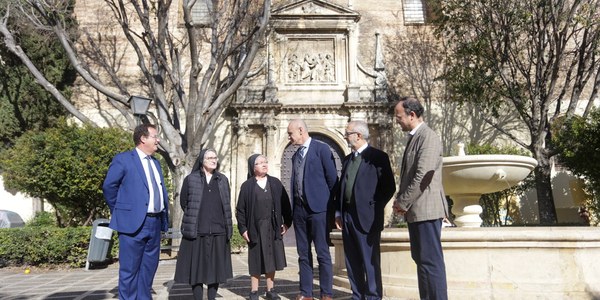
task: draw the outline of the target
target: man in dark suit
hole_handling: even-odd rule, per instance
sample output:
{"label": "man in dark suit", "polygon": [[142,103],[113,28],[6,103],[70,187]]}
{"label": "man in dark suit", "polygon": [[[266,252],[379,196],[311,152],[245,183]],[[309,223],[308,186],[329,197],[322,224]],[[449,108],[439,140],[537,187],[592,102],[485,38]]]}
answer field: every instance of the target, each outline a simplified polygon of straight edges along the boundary
{"label": "man in dark suit", "polygon": [[384,219],[384,208],[395,192],[395,182],[388,155],[381,150],[371,147],[368,143],[369,133],[368,124],[363,121],[350,121],[346,128],[345,137],[352,152],[344,158],[342,171],[335,198],[336,216],[336,227],[342,230],[346,267],[353,295],[352,299],[360,300],[382,299],[383,293],[380,260],[380,242]]}
{"label": "man in dark suit", "polygon": [[134,150],[117,154],[112,160],[103,185],[104,196],[111,212],[111,219],[109,227],[119,232],[119,299],[152,299],[151,292],[153,279],[158,266],[160,250],[161,230],[165,232],[168,228],[168,196],[160,164],[152,155],[157,151],[159,139],[156,127],[150,124],[142,124],[135,128],[133,138],[136,146]]}
{"label": "man in dark suit", "polygon": [[330,202],[330,195],[337,181],[337,172],[333,155],[328,145],[310,138],[305,122],[301,120],[294,120],[289,123],[287,131],[290,143],[300,146],[292,158],[293,169],[292,173],[293,217],[300,272],[300,292],[296,300],[312,299],[313,263],[311,245],[313,241],[319,265],[320,299],[327,300],[332,300],[333,271],[328,242],[327,212]]}
{"label": "man in dark suit", "polygon": [[422,115],[425,109],[416,98],[404,97],[395,105],[395,119],[404,132],[409,132],[409,139],[402,160],[400,188],[394,203],[394,212],[403,215],[408,224],[409,236],[411,248],[411,255],[417,266],[418,283],[420,298],[430,300],[447,299],[447,287],[445,267],[441,242],[442,219],[448,216],[448,208],[442,184],[442,147],[440,137],[423,122]]}

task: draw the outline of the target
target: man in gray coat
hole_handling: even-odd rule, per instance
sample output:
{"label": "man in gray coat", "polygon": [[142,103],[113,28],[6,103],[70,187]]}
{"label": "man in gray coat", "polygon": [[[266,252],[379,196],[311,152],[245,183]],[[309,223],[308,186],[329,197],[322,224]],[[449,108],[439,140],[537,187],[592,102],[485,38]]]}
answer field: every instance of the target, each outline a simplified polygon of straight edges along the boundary
{"label": "man in gray coat", "polygon": [[408,225],[411,249],[411,255],[417,266],[418,280],[420,299],[447,299],[447,288],[445,266],[441,243],[441,237],[442,219],[448,215],[447,203],[442,184],[442,146],[439,136],[423,122],[422,115],[425,109],[416,98],[404,97],[395,105],[395,119],[404,132],[409,132],[409,137],[402,161],[400,188],[393,206],[396,214],[404,215]]}

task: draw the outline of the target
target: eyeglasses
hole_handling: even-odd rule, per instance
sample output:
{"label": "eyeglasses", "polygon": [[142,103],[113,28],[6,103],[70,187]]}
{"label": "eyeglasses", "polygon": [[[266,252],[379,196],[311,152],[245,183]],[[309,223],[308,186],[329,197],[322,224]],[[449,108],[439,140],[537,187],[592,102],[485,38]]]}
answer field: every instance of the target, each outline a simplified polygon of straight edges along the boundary
{"label": "eyeglasses", "polygon": [[352,132],[346,132],[344,135],[344,137],[348,137],[353,134],[358,134],[358,132],[354,132],[350,131]]}
{"label": "eyeglasses", "polygon": [[218,161],[218,157],[205,157],[204,160],[211,160]]}

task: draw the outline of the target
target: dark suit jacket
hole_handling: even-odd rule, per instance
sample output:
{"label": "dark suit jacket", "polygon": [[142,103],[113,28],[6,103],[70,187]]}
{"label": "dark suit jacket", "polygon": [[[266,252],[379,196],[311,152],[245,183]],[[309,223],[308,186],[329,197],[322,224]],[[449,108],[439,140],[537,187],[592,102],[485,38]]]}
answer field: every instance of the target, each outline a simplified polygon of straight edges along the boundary
{"label": "dark suit jacket", "polygon": [[[330,197],[337,181],[337,171],[334,158],[331,150],[328,145],[314,139],[312,139],[305,157],[305,162],[303,182],[303,192],[311,211],[315,213],[326,212],[328,208]],[[292,180],[292,188],[294,185],[293,178]],[[297,151],[295,155],[299,155]]]}
{"label": "dark suit jacket", "polygon": [[[362,161],[358,170],[353,190],[359,228],[366,233],[383,230],[384,214],[384,209],[386,205],[396,191],[395,182],[388,155],[384,152],[378,149],[369,146],[361,153]],[[348,165],[354,155],[351,153],[344,158],[339,187],[336,192],[336,210],[344,212],[344,192],[346,188],[346,173]]]}
{"label": "dark suit jacket", "polygon": [[442,183],[442,145],[439,137],[427,124],[423,123],[417,130],[415,134],[411,139],[405,150],[401,171],[401,177],[400,188],[396,201],[402,209],[406,210],[405,218],[408,223],[444,218],[448,216],[448,208]]}
{"label": "dark suit jacket", "polygon": [[[135,232],[142,226],[145,219],[148,208],[150,196],[147,181],[141,161],[135,149],[130,151],[117,154],[113,159],[109,167],[103,186],[104,197],[110,209],[111,217],[109,227],[121,233],[131,234]],[[153,158],[156,167],[160,175],[160,184],[162,185],[164,204],[164,212],[161,219],[161,231],[167,231],[168,227],[168,199],[167,190],[159,161]]]}

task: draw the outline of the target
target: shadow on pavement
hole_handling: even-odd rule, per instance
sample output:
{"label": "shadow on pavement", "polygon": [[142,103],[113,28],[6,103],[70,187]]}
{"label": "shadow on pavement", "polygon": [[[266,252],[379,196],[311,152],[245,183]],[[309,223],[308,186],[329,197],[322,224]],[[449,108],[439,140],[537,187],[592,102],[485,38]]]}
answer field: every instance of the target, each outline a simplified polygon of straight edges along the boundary
{"label": "shadow on pavement", "polygon": [[[250,276],[246,275],[236,276],[225,284],[220,285],[217,298],[224,299],[247,299],[250,291]],[[278,279],[276,275],[275,280],[275,291],[284,299],[294,299],[298,293],[298,281],[286,279]],[[172,280],[165,283],[169,291],[168,300],[176,300],[193,299],[192,291],[190,285],[175,283]],[[349,299],[351,294],[334,286],[333,289],[334,295],[333,299]],[[266,284],[263,276],[259,285],[259,294],[261,299],[265,299]],[[313,284],[313,294],[316,298],[319,294],[319,285]]]}

